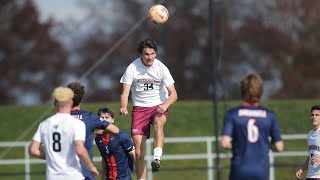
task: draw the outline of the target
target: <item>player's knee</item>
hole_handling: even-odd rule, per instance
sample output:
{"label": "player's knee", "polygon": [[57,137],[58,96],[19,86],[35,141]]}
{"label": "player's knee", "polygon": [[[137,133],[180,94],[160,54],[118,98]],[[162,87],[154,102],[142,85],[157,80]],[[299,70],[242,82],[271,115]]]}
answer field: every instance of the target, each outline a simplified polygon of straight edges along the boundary
{"label": "player's knee", "polygon": [[160,129],[164,126],[160,123],[154,123],[154,128],[156,129]]}
{"label": "player's knee", "polygon": [[156,118],[153,123],[154,128],[160,129],[158,128],[163,128],[165,122],[166,121],[160,118]]}
{"label": "player's knee", "polygon": [[135,150],[135,155],[137,159],[142,158],[144,158],[144,153],[143,149],[137,148]]}
{"label": "player's knee", "polygon": [[135,154],[137,162],[138,161],[144,160],[144,154],[140,151],[136,151]]}

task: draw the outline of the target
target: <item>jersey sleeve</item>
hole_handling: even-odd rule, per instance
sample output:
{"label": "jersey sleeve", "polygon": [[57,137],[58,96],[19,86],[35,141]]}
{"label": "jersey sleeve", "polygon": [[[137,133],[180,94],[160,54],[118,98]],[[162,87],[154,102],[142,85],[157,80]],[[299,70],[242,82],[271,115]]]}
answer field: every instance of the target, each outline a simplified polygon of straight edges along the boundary
{"label": "jersey sleeve", "polygon": [[98,146],[100,139],[101,141],[101,136],[100,135],[96,135],[94,139],[97,147],[98,147],[99,150],[99,144]]}
{"label": "jersey sleeve", "polygon": [[79,140],[85,141],[86,133],[85,125],[84,122],[81,121],[77,119],[74,127],[74,141]]}
{"label": "jersey sleeve", "polygon": [[133,66],[131,65],[129,65],[126,70],[124,74],[122,76],[120,80],[120,83],[130,84],[130,85],[132,84],[134,75],[132,70]]}
{"label": "jersey sleeve", "polygon": [[274,142],[280,141],[282,140],[281,136],[281,132],[276,118],[274,113],[273,112],[269,112],[271,121],[272,121],[271,128],[271,133],[270,131],[271,137],[271,143],[276,143]]}
{"label": "jersey sleeve", "polygon": [[134,150],[134,145],[132,140],[128,134],[124,132],[121,132],[119,133],[120,137],[120,143],[122,147],[125,151],[127,153],[132,152],[130,151]]}
{"label": "jersey sleeve", "polygon": [[40,131],[41,127],[41,123],[40,123],[37,130],[32,139],[36,141],[41,143],[42,142],[41,139],[41,135]]}
{"label": "jersey sleeve", "polygon": [[222,132],[222,135],[228,136],[232,137],[233,129],[233,122],[232,113],[229,111],[227,111],[224,116],[224,124]]}
{"label": "jersey sleeve", "polygon": [[169,70],[166,66],[163,66],[163,81],[166,87],[167,87],[175,83],[175,82]]}
{"label": "jersey sleeve", "polygon": [[98,115],[91,113],[90,118],[91,116],[91,120],[92,126],[94,129],[103,129],[103,130],[107,128],[105,127],[108,127],[110,123],[109,122],[104,120],[104,119],[99,117]]}

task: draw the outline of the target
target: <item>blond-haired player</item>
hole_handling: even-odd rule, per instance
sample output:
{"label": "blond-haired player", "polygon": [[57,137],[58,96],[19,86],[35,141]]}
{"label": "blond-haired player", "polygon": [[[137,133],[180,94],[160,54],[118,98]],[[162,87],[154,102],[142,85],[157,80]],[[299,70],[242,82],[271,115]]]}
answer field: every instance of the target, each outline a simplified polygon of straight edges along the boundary
{"label": "blond-haired player", "polygon": [[[79,158],[84,162],[93,175],[97,176],[99,173],[90,160],[88,153],[84,146],[85,136],[85,126],[83,122],[70,115],[73,102],[72,99],[74,95],[71,89],[64,87],[58,87],[53,91],[54,105],[56,110],[56,114],[48,118],[44,121],[40,123],[29,147],[29,154],[40,159],[46,159],[46,180],[63,180],[76,179],[80,180],[84,178],[81,172],[81,168]],[[44,144],[44,149],[40,148],[41,144]]]}

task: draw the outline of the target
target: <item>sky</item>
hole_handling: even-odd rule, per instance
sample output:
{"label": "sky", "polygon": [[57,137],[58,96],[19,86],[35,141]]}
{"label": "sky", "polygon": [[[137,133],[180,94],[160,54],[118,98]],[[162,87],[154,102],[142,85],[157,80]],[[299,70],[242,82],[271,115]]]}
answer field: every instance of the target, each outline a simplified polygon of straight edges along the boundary
{"label": "sky", "polygon": [[84,18],[85,14],[81,8],[77,3],[77,0],[34,0],[35,3],[38,8],[40,15],[40,20],[43,21],[47,20],[48,18],[52,17],[58,22],[62,22],[67,20],[71,18],[75,20],[80,20]]}

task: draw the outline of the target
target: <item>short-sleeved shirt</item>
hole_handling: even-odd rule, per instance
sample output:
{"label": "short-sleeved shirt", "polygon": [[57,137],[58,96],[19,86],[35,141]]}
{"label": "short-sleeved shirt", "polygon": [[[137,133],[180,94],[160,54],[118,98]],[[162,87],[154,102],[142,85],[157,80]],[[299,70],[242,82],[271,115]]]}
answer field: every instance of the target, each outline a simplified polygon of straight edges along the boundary
{"label": "short-sleeved shirt", "polygon": [[225,113],[224,120],[224,125],[222,135],[228,136],[232,138],[232,154],[230,180],[237,180],[247,179],[254,180],[267,180],[269,176],[269,159],[268,155],[270,147],[269,137],[271,138],[271,142],[274,143],[282,140],[280,130],[274,113],[271,111],[257,104],[256,106],[250,106],[245,103],[242,105],[229,110]]}
{"label": "short-sleeved shirt", "polygon": [[[85,147],[87,150],[89,154],[91,160],[92,162],[93,154],[92,147],[94,139],[94,130],[97,129],[105,129],[110,124],[109,122],[104,120],[95,114],[94,113],[82,110],[73,110],[72,112],[71,110],[71,115],[76,118],[83,121],[85,124],[86,133],[85,142]],[[84,163],[81,162],[81,165],[83,174],[86,178],[86,180],[91,179],[89,180],[94,180],[95,178],[87,168]]]}
{"label": "short-sleeved shirt", "polygon": [[96,144],[103,158],[105,163],[106,173],[106,180],[131,180],[131,174],[133,170],[133,161],[128,153],[134,149],[134,145],[130,137],[127,133],[121,131],[116,135],[109,134],[103,135],[97,135],[95,139]]}
{"label": "short-sleeved shirt", "polygon": [[44,147],[46,159],[46,174],[47,180],[54,180],[59,179],[63,180],[72,179],[82,179],[84,178],[81,171],[80,161],[75,149],[74,142],[78,140],[85,141],[85,124],[67,113],[57,113],[44,121],[40,123],[36,132],[33,137],[33,140],[37,141],[44,144]]}
{"label": "short-sleeved shirt", "polygon": [[130,84],[131,86],[131,93],[133,104],[134,106],[149,107],[155,106],[164,103],[168,98],[168,92],[166,88],[171,85],[174,84],[174,80],[169,71],[167,67],[159,60],[155,59],[153,65],[150,67],[143,65],[142,60],[138,58],[131,63],[127,68],[120,80],[121,83]]}
{"label": "short-sleeved shirt", "polygon": [[[308,153],[309,159],[313,157],[319,157],[320,155],[320,128],[315,131],[313,130],[309,131],[307,139],[308,145]],[[311,164],[309,160],[308,169],[307,178],[320,178],[320,164],[316,163],[317,164]]]}

